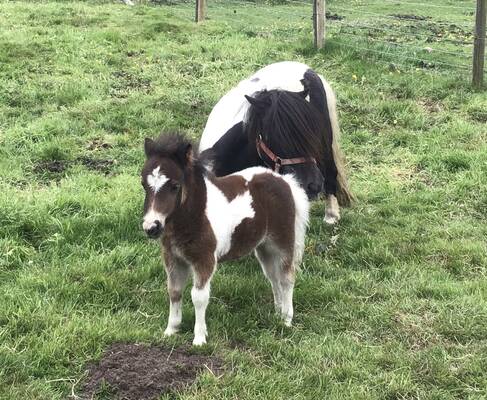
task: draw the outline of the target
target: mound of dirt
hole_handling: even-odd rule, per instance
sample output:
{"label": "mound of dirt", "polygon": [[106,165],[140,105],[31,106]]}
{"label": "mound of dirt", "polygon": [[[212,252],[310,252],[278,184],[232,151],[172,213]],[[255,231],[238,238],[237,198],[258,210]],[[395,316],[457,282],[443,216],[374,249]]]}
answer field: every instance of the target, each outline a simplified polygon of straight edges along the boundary
{"label": "mound of dirt", "polygon": [[81,399],[104,398],[108,393],[111,398],[130,400],[150,400],[158,398],[163,394],[181,389],[191,384],[196,378],[198,373],[208,369],[215,374],[222,371],[222,362],[219,358],[191,353],[186,349],[175,349],[136,344],[115,343],[108,348],[99,362],[90,366],[87,372],[87,377],[82,387]]}

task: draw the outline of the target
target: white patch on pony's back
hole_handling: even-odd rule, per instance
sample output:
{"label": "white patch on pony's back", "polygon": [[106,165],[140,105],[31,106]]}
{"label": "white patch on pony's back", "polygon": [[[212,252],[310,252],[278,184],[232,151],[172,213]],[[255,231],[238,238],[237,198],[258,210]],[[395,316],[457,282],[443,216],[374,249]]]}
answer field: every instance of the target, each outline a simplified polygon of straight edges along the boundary
{"label": "white patch on pony's back", "polygon": [[286,181],[290,187],[295,205],[295,240],[293,260],[293,263],[296,269],[301,262],[305,245],[305,239],[309,216],[309,202],[307,194],[301,187],[293,175],[280,175]]}
{"label": "white patch on pony's back", "polygon": [[151,189],[156,193],[160,190],[165,183],[169,181],[169,179],[165,175],[160,173],[160,166],[159,166],[153,170],[151,175],[147,175],[147,182]]}
{"label": "white patch on pony's back", "polygon": [[237,226],[246,218],[252,218],[256,215],[252,205],[252,198],[249,191],[239,195],[229,202],[223,193],[209,180],[205,179],[207,194],[206,215],[209,221],[217,242],[216,255],[218,259],[230,251],[232,235]]}

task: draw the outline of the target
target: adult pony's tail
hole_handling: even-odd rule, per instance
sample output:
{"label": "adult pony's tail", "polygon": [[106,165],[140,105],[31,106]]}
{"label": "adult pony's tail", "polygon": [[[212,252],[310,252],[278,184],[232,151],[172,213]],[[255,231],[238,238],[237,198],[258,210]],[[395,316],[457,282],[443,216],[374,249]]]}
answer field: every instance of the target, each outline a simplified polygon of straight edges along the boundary
{"label": "adult pony's tail", "polygon": [[336,108],[336,98],[333,90],[329,84],[324,78],[320,76],[322,82],[324,87],[327,100],[328,113],[329,113],[332,130],[332,147],[333,157],[337,170],[337,191],[336,196],[338,201],[341,206],[349,206],[355,199],[349,188],[348,180],[347,177],[344,157],[339,145],[340,131]]}

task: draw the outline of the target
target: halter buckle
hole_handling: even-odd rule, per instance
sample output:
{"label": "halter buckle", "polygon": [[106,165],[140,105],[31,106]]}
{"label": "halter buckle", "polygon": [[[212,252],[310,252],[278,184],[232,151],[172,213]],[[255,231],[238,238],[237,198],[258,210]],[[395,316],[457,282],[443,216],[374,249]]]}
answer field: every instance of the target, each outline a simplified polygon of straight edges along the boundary
{"label": "halter buckle", "polygon": [[282,166],[282,159],[278,156],[277,155],[274,161],[274,171],[278,173],[279,173],[280,169]]}

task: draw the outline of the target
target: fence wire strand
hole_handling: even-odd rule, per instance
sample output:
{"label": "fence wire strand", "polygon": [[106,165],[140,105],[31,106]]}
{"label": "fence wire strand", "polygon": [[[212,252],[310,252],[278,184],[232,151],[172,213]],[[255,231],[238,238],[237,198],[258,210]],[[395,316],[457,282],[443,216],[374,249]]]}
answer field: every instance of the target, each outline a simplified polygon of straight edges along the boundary
{"label": "fence wire strand", "polygon": [[[391,15],[349,8],[331,3],[326,12],[345,12],[346,23],[328,19],[328,32],[332,35],[337,46],[342,46],[353,49],[358,52],[379,54],[391,60],[385,63],[401,66],[405,69],[410,68],[433,69],[437,72],[439,67],[447,67],[457,70],[469,70],[470,66],[449,61],[453,57],[463,60],[470,58],[464,51],[470,51],[471,42],[452,39],[445,35],[473,35],[472,27],[450,22],[432,20],[430,16],[426,16],[420,20],[404,18],[400,18],[401,14]],[[308,21],[312,26],[312,11],[313,3],[296,0],[282,5],[264,7],[257,3],[233,1],[208,1],[208,18],[218,18],[218,14],[227,18],[236,15],[232,22],[254,28],[261,25],[265,31],[269,31],[271,27],[275,27],[274,18],[286,23],[285,29],[289,29],[289,24],[300,21]],[[447,5],[438,5],[415,2],[390,0],[383,0],[382,4],[406,6],[423,6],[431,8],[458,9],[469,11],[470,9],[463,7]],[[362,14],[371,15],[369,19],[372,23],[379,19],[392,20],[398,23],[385,27],[373,26],[363,23]],[[426,28],[432,29],[429,35],[426,31],[410,32],[414,27],[412,23],[421,23]],[[459,29],[461,32],[444,32],[440,36],[433,26],[447,28]],[[388,40],[388,34],[407,39],[407,43],[403,41],[399,42]],[[442,49],[437,46],[445,43],[455,45],[455,49]],[[351,41],[367,40],[367,47],[356,45]],[[396,61],[399,60],[411,60],[411,65],[407,66]],[[252,12],[252,18],[242,19],[242,14]],[[370,32],[371,30],[383,34],[382,37],[374,37]],[[428,55],[423,58],[417,53],[428,51]],[[374,62],[386,62],[374,56]],[[393,51],[382,51],[379,46],[385,47]],[[430,44],[435,47],[423,47],[421,43],[426,46]],[[298,29],[303,29],[304,25],[300,25]],[[306,14],[303,6],[307,6]],[[438,59],[442,55],[446,59]]]}
{"label": "fence wire strand", "polygon": [[[438,8],[453,9],[469,11],[475,11],[474,7],[469,8],[469,7],[458,6],[446,5],[437,5],[425,3],[413,2],[406,1],[390,0],[381,0],[385,3],[389,3],[392,6],[417,6],[421,6],[429,8]],[[313,2],[307,2],[295,0],[291,0],[288,4],[300,4],[308,6],[313,6]]]}

